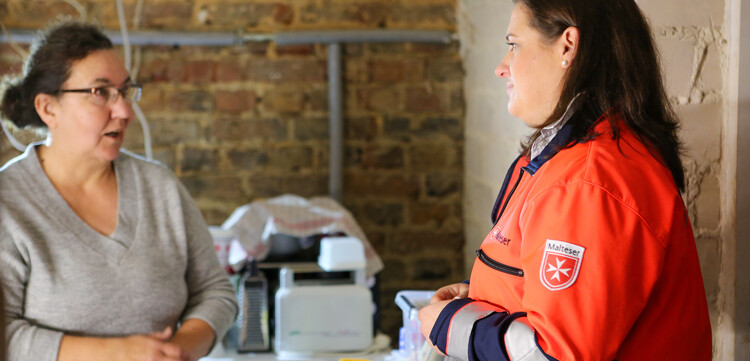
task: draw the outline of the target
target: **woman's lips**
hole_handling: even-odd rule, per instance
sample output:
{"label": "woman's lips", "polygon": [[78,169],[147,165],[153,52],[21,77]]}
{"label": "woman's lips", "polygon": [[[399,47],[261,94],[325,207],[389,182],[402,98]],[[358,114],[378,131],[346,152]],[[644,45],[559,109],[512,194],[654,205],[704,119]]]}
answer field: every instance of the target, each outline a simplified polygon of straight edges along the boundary
{"label": "woman's lips", "polygon": [[509,96],[510,95],[511,95],[512,90],[513,92],[514,86],[514,85],[510,83],[509,82],[506,86],[506,90]]}

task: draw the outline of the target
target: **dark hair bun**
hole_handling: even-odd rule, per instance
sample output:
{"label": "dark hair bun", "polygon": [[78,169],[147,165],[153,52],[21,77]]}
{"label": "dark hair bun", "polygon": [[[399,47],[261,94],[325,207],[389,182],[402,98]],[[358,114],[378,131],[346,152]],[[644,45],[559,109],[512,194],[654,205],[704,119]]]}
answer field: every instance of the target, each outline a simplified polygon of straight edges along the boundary
{"label": "dark hair bun", "polygon": [[112,44],[109,38],[96,26],[86,23],[71,21],[67,21],[55,24],[40,32],[30,47],[30,54],[25,62],[23,78],[3,81],[0,87],[5,88],[4,92],[0,89],[0,114],[15,124],[18,128],[35,127],[47,127],[36,112],[34,104],[36,94],[44,94],[57,95],[60,88],[69,76],[73,62],[84,58],[94,51],[105,49],[112,49]]}
{"label": "dark hair bun", "polygon": [[46,125],[38,115],[33,105],[35,99],[26,99],[27,97],[23,82],[19,79],[4,80],[4,89],[0,103],[0,114],[3,118],[11,121],[17,128],[36,127],[45,127]]}

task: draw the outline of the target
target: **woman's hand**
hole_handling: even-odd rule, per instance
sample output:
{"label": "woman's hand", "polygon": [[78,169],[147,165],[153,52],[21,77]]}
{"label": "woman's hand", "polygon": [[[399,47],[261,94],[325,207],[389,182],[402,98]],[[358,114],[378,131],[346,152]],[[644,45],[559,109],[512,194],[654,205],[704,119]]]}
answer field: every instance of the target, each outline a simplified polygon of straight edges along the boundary
{"label": "woman's hand", "polygon": [[[420,321],[420,330],[427,342],[431,343],[429,336],[436,321],[441,312],[452,299],[435,301],[433,297],[433,302],[429,305],[422,307],[417,314]],[[441,354],[443,354],[438,348],[433,345],[434,349]],[[448,287],[450,286],[442,287],[441,290]]]}
{"label": "woman's hand", "polygon": [[209,324],[202,320],[198,319],[189,319],[183,322],[170,341],[173,344],[181,347],[184,352],[184,361],[196,361],[207,354],[214,344],[215,336],[213,329]]}
{"label": "woman's hand", "polygon": [[109,339],[112,341],[110,351],[113,352],[111,360],[126,361],[190,361],[189,357],[185,351],[179,346],[168,341],[172,336],[172,331],[169,326],[162,331],[145,335],[134,335],[122,338]]}
{"label": "woman's hand", "polygon": [[464,298],[468,297],[469,289],[469,285],[464,283],[455,283],[441,288],[437,290],[433,296],[430,301],[431,304],[436,302],[455,299]]}
{"label": "woman's hand", "polygon": [[58,354],[58,361],[96,360],[109,361],[190,361],[189,355],[181,347],[168,341],[172,336],[172,329],[168,327],[164,331],[148,334],[142,334],[116,338],[81,337],[67,335],[63,336]]}

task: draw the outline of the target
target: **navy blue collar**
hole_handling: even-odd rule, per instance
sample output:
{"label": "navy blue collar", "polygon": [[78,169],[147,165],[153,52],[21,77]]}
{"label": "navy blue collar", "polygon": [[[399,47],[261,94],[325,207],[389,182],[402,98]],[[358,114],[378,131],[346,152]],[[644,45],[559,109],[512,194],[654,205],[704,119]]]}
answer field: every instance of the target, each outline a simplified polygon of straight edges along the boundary
{"label": "navy blue collar", "polygon": [[533,176],[547,161],[551,159],[563,148],[569,143],[571,134],[573,129],[573,125],[572,122],[567,122],[558,132],[555,136],[536,158],[531,160],[529,164],[523,168],[526,172]]}

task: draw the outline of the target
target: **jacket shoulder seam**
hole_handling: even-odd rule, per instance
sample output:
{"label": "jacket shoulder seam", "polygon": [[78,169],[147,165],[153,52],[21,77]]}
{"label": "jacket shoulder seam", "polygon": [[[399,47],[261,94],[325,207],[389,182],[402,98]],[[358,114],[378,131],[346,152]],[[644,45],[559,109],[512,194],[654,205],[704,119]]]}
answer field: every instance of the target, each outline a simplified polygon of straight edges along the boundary
{"label": "jacket shoulder seam", "polygon": [[577,184],[584,184],[598,189],[607,194],[607,196],[614,200],[622,206],[630,210],[634,214],[636,215],[662,247],[666,249],[667,247],[665,242],[658,234],[647,220],[643,217],[639,211],[627,203],[620,197],[614,194],[608,189],[602,185],[594,182],[583,179],[579,179],[568,183],[555,185],[548,187],[529,200],[529,202],[533,202],[538,198],[555,188],[568,188],[569,186],[573,186]]}

